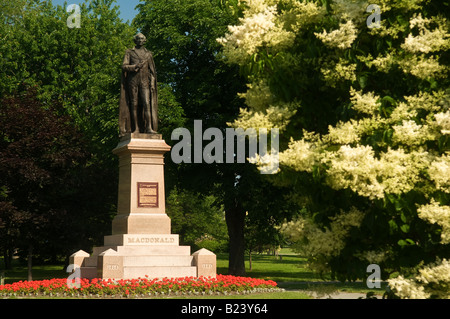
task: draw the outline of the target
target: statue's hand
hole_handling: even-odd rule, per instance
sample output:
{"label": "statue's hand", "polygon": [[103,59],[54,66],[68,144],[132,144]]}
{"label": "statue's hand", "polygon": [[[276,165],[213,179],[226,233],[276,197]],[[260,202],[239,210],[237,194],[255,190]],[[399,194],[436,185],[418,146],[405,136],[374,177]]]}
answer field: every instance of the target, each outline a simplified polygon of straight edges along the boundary
{"label": "statue's hand", "polygon": [[144,67],[145,63],[145,61],[143,61],[139,62],[136,66],[136,71],[137,71],[142,68]]}

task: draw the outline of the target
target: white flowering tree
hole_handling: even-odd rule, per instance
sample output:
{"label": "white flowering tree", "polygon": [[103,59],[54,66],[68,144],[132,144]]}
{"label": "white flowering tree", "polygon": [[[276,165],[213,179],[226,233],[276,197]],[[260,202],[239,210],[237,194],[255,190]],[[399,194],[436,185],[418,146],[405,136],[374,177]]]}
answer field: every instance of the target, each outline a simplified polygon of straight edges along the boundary
{"label": "white flowering tree", "polygon": [[[383,278],[393,277],[388,281],[396,296],[407,298],[449,298],[450,270],[450,126],[450,93],[448,76],[450,69],[450,7],[447,3],[421,0],[399,1],[386,0],[352,1],[247,0],[241,2],[243,7],[239,25],[230,26],[227,34],[218,40],[223,46],[224,58],[230,63],[238,63],[248,77],[248,91],[241,93],[246,103],[232,127],[280,128],[280,170],[276,183],[291,184],[293,193],[290,197],[304,207],[298,218],[284,224],[282,230],[299,252],[306,254],[313,269],[323,272],[330,271],[342,280],[364,278],[367,265],[374,263],[381,265]],[[376,4],[380,12],[365,12],[369,4]]]}

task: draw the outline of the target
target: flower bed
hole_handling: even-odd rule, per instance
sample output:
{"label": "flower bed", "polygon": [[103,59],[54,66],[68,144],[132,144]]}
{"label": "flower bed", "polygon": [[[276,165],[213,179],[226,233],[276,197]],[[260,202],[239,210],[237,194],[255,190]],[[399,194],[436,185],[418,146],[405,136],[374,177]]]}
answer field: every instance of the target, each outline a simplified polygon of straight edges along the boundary
{"label": "flower bed", "polygon": [[187,277],[155,279],[142,278],[125,280],[101,279],[82,279],[69,281],[65,278],[61,279],[57,279],[34,281],[21,281],[0,286],[0,296],[36,296],[43,295],[61,297],[67,296],[70,297],[89,296],[98,297],[145,297],[167,295],[208,295],[221,294],[246,293],[268,291],[272,291],[278,289],[277,285],[274,281],[245,277],[241,277],[226,275],[218,275],[215,277]]}

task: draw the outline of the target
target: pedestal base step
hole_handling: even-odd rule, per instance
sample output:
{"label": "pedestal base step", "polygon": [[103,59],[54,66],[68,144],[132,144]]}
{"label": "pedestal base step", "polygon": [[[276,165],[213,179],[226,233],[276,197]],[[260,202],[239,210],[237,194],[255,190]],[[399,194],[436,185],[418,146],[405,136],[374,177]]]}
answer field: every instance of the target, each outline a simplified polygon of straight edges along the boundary
{"label": "pedestal base step", "polygon": [[168,278],[183,277],[216,276],[216,255],[205,249],[201,249],[191,255],[189,246],[162,245],[145,245],[111,246],[95,247],[92,255],[80,250],[70,256],[70,263],[80,267],[80,277],[88,279],[98,278],[107,279],[120,279],[149,278]]}
{"label": "pedestal base step", "polygon": [[[133,266],[131,267],[123,267],[123,277],[119,279],[123,279],[149,278],[150,279],[159,278],[161,279],[166,277],[168,278],[197,276],[197,266]],[[80,272],[81,278],[91,279],[98,278],[98,272],[97,267],[81,267]]]}
{"label": "pedestal base step", "polygon": [[173,256],[167,255],[165,256],[124,256],[123,261],[123,266],[126,267],[139,266],[137,267],[144,266],[152,266],[150,267],[159,266],[192,266],[193,256]]}
{"label": "pedestal base step", "polygon": [[158,278],[163,278],[165,277],[170,278],[191,276],[196,277],[197,275],[197,268],[194,266],[172,266],[168,267],[160,266],[151,267],[147,266],[143,266],[139,267],[134,266],[132,267],[124,267],[123,270],[124,279],[143,278],[151,278],[149,279]]}
{"label": "pedestal base step", "polygon": [[[193,257],[189,255],[144,255],[128,256],[124,255],[123,258],[123,267],[130,266],[191,266],[193,262]],[[83,267],[97,267],[98,263],[98,256],[93,255],[84,259]]]}

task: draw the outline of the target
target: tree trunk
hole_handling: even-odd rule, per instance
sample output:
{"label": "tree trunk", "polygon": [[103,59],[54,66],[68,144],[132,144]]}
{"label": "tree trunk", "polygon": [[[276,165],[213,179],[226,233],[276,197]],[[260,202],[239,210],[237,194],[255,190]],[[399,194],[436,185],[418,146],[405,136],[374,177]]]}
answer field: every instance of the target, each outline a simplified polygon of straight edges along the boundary
{"label": "tree trunk", "polygon": [[32,281],[32,254],[33,246],[30,244],[28,248],[28,254],[27,258],[28,268],[28,274],[27,279],[28,281]]}
{"label": "tree trunk", "polygon": [[249,249],[249,269],[251,272],[252,268],[252,251],[253,250]]}
{"label": "tree trunk", "polygon": [[229,263],[228,274],[238,276],[244,276],[246,272],[245,271],[245,252],[244,231],[245,213],[236,200],[228,209],[225,209],[225,215],[227,226],[229,238],[230,247],[229,252]]}
{"label": "tree trunk", "polygon": [[5,248],[4,251],[4,258],[5,270],[8,270],[12,268],[12,261],[13,253],[13,249],[7,248]]}

